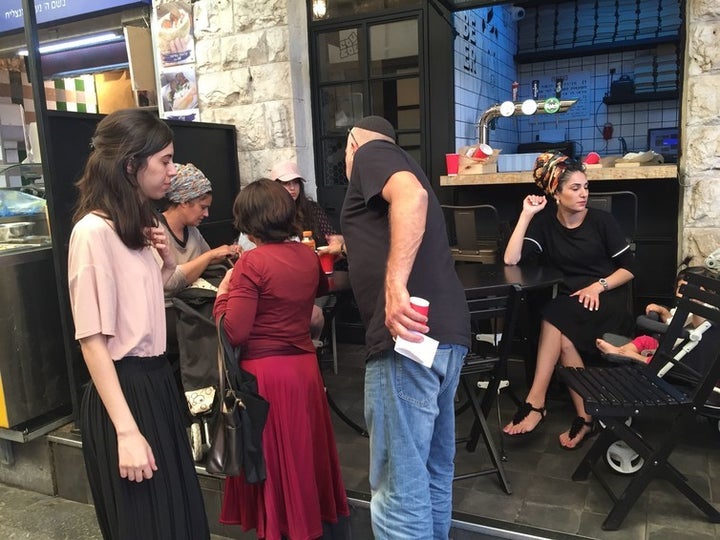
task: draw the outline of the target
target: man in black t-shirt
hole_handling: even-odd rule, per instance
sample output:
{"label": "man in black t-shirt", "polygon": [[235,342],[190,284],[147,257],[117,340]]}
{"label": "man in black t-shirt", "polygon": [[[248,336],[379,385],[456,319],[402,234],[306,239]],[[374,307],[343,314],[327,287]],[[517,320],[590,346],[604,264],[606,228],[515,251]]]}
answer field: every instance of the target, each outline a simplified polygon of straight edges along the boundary
{"label": "man in black t-shirt", "polygon": [[[365,415],[370,435],[370,457],[371,515],[375,539],[428,538],[431,529],[433,538],[447,538],[451,523],[453,464],[455,450],[454,397],[463,360],[470,344],[470,321],[463,288],[455,272],[440,205],[423,171],[410,155],[396,145],[394,129],[388,121],[378,116],[369,116],[359,121],[349,133],[346,148],[346,172],[350,182],[341,214],[341,223],[348,260],[350,281],[366,331]],[[430,368],[394,351],[394,339],[399,336],[411,342],[422,340],[418,333],[425,333],[441,343]],[[414,311],[409,302],[410,295],[430,300],[429,319]]]}

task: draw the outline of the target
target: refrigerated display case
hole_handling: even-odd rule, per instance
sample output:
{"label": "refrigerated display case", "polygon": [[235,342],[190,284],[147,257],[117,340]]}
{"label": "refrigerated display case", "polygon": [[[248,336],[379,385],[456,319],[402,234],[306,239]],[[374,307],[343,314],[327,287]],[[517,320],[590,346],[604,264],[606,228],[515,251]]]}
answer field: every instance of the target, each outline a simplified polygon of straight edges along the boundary
{"label": "refrigerated display case", "polygon": [[[71,402],[49,226],[44,204],[35,212],[15,212],[4,203],[0,208],[0,318],[0,438],[16,439],[8,430],[21,433],[27,432],[33,424],[71,409]],[[0,192],[0,201],[16,200],[19,189],[2,188]],[[34,196],[23,209],[34,208]]]}

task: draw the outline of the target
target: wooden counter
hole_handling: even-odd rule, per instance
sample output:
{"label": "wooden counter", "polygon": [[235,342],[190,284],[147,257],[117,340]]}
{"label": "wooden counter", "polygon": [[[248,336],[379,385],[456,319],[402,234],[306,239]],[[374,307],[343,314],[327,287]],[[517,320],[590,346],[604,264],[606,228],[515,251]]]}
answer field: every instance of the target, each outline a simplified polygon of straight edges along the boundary
{"label": "wooden counter", "polygon": [[[667,165],[655,165],[628,167],[588,168],[586,172],[589,181],[604,180],[635,180],[658,179],[676,179],[678,172],[676,163]],[[533,183],[532,172],[528,171],[517,172],[495,173],[468,175],[440,176],[440,186],[498,185],[503,184],[514,184]]]}

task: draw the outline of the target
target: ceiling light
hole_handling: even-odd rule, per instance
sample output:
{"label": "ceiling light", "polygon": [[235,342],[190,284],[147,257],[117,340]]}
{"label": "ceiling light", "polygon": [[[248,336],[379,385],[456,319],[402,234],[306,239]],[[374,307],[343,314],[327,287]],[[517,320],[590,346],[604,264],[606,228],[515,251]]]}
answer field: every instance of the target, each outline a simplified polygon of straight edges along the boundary
{"label": "ceiling light", "polygon": [[[57,52],[81,48],[104,43],[108,43],[118,41],[125,38],[115,33],[105,33],[61,42],[55,42],[50,44],[40,45],[39,50],[40,54]],[[27,56],[29,52],[25,49],[18,52],[19,56]]]}

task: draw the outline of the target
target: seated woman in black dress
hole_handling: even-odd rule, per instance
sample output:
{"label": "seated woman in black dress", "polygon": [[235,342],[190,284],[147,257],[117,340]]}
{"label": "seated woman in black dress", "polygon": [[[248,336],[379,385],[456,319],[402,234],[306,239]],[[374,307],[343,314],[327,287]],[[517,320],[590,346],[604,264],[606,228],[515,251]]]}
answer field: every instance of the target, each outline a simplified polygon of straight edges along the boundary
{"label": "seated woman in black dress", "polygon": [[[609,213],[587,207],[589,191],[583,164],[564,155],[546,153],[538,157],[533,174],[536,184],[555,200],[556,208],[545,209],[547,202],[546,196],[528,195],[523,202],[523,208],[504,254],[505,264],[538,263],[555,267],[563,272],[564,278],[559,287],[558,295],[544,307],[534,380],[525,402],[510,423],[504,427],[505,434],[517,436],[533,431],[544,418],[546,393],[556,364],[579,367],[583,366],[582,356],[596,354],[595,340],[606,332],[622,333],[632,328],[632,320],[627,308],[628,283],[633,277],[634,256],[617,222]],[[560,444],[567,449],[577,448],[585,438],[594,432],[592,418],[585,412],[581,397],[571,392],[572,400],[577,412],[570,429],[559,436]]]}

